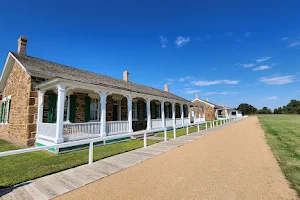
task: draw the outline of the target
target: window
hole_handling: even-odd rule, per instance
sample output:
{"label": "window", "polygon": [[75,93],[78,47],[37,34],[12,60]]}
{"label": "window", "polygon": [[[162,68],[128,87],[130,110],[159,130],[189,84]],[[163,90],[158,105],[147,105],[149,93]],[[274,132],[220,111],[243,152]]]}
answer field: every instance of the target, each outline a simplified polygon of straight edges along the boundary
{"label": "window", "polygon": [[5,114],[6,108],[6,98],[4,98],[1,104],[1,112],[0,119],[0,123],[3,123],[4,121]]}
{"label": "window", "polygon": [[92,98],[90,102],[90,120],[95,121],[99,121],[100,117],[99,106],[99,99],[94,99]]}
{"label": "window", "polygon": [[166,118],[171,118],[170,115],[171,117],[170,112],[170,108],[171,104],[166,104],[166,108],[165,112],[166,114]]}
{"label": "window", "polygon": [[67,118],[67,113],[69,108],[68,104],[68,100],[69,98],[70,97],[66,96],[64,104],[64,121],[65,121],[69,120]]}
{"label": "window", "polygon": [[132,116],[133,120],[137,120],[137,102],[133,102],[132,109]]}
{"label": "window", "polygon": [[8,101],[7,106],[6,119],[6,123],[9,123],[10,110],[11,106],[11,95],[10,97],[9,95],[8,99],[7,103]]}

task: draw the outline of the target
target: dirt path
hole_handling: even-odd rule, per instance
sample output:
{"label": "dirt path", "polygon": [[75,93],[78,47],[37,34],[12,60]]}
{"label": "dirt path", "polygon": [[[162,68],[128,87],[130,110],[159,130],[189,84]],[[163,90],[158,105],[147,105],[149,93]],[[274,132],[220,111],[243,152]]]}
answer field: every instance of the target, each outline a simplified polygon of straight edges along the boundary
{"label": "dirt path", "polygon": [[264,199],[268,200],[283,199],[298,199],[296,192],[289,187],[289,184],[280,170],[280,168],[264,138],[264,133],[259,124],[257,117],[250,117],[235,124],[231,124],[224,128],[178,148],[172,150],[166,153],[134,166],[59,197],[58,199],[158,199],[228,199],[232,200],[237,199]]}

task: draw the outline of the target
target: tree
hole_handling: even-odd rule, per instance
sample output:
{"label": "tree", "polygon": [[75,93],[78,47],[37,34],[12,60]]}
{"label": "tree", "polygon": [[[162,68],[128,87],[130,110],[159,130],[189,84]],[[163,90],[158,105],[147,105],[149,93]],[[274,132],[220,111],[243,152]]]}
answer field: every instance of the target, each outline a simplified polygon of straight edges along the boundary
{"label": "tree", "polygon": [[259,114],[272,114],[272,113],[271,109],[267,108],[268,107],[263,107],[263,108],[257,111],[256,113]]}
{"label": "tree", "polygon": [[274,109],[273,113],[275,114],[279,114],[278,111],[278,109]]}
{"label": "tree", "polygon": [[257,110],[254,106],[253,106],[249,104],[245,103],[243,103],[239,105],[237,109],[238,110],[242,112],[244,114],[242,115],[255,114]]}

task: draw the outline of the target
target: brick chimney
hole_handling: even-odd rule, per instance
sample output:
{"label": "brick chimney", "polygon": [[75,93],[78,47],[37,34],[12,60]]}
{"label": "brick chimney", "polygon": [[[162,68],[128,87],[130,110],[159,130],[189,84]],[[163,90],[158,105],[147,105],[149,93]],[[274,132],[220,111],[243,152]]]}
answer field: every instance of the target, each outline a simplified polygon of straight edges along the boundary
{"label": "brick chimney", "polygon": [[26,55],[26,47],[28,39],[24,36],[20,36],[20,38],[18,40],[18,52],[19,54]]}
{"label": "brick chimney", "polygon": [[210,99],[206,98],[206,101],[209,102],[209,100]]}
{"label": "brick chimney", "polygon": [[123,80],[127,82],[129,82],[129,72],[127,70],[123,72]]}
{"label": "brick chimney", "polygon": [[164,86],[164,91],[169,92],[169,86],[170,85],[166,84]]}
{"label": "brick chimney", "polygon": [[195,96],[195,99],[199,99],[199,97],[197,93]]}

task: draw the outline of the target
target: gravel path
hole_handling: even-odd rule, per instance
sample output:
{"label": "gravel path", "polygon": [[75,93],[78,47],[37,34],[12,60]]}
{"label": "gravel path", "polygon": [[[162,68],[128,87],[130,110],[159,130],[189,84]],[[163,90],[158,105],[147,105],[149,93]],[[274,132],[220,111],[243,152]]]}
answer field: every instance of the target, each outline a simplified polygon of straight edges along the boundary
{"label": "gravel path", "polygon": [[265,140],[264,133],[259,124],[257,117],[250,117],[237,123],[231,124],[224,128],[216,131],[212,134],[202,137],[197,140],[124,170],[59,197],[58,199],[158,199],[228,199],[232,200],[239,199],[264,199],[268,200],[283,199],[298,199],[297,193],[289,187],[289,184],[282,173],[278,164]]}

